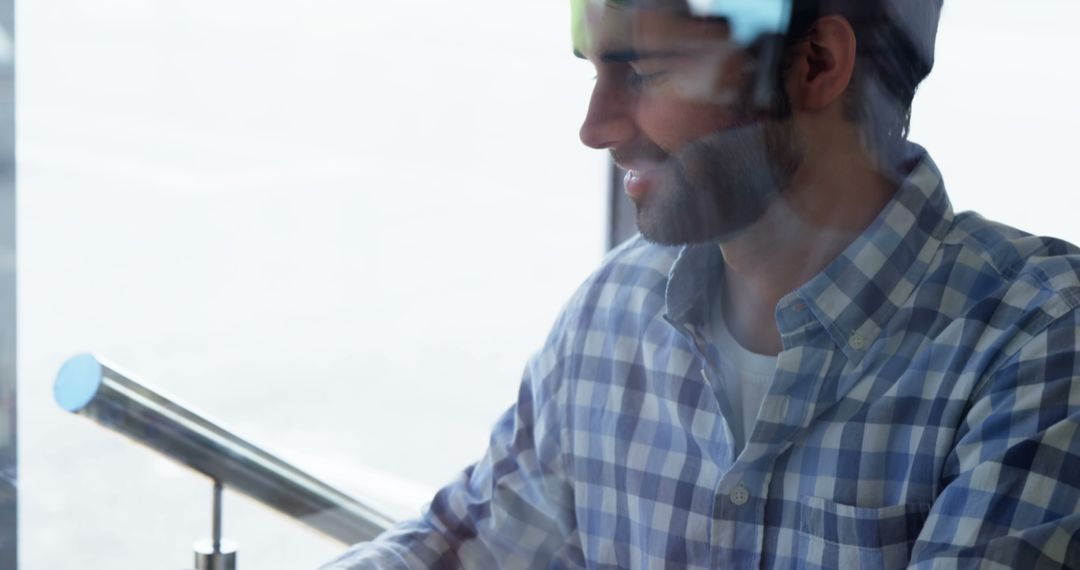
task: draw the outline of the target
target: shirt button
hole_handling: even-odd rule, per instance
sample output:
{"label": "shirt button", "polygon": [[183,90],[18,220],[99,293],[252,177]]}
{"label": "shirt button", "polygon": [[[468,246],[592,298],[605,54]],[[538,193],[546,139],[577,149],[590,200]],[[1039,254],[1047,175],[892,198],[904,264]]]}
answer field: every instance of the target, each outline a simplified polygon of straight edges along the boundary
{"label": "shirt button", "polygon": [[863,350],[866,346],[866,341],[863,336],[858,333],[852,333],[849,338],[849,344],[853,349],[858,350]]}
{"label": "shirt button", "polygon": [[750,497],[748,489],[743,484],[738,484],[729,495],[731,502],[737,506],[741,506],[747,503]]}

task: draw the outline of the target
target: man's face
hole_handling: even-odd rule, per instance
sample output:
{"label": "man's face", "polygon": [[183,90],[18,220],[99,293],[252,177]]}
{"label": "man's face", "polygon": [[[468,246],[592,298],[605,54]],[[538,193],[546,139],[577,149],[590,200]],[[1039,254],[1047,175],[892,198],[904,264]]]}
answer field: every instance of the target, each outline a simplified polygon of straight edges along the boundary
{"label": "man's face", "polygon": [[607,2],[595,4],[586,16],[587,46],[583,53],[597,68],[597,79],[580,137],[587,146],[609,150],[618,164],[627,171],[626,192],[636,206],[639,230],[651,241],[670,245],[727,239],[757,220],[788,182],[800,160],[800,145],[788,113],[781,109],[755,109],[751,102],[751,57],[731,39],[730,31],[724,21],[695,19],[673,9],[617,6]]}

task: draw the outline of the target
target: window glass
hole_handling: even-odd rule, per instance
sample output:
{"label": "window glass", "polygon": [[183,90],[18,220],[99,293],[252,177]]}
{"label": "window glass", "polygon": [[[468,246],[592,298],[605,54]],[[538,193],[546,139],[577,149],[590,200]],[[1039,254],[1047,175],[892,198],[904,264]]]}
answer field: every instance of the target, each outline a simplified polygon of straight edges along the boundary
{"label": "window glass", "polygon": [[[22,562],[24,569],[77,567],[178,568],[191,562],[191,543],[210,534],[210,482],[88,421],[61,411],[52,398],[52,380],[65,358],[89,350],[395,517],[415,515],[434,489],[482,452],[492,422],[513,400],[526,358],[539,347],[560,306],[605,253],[606,157],[579,145],[576,133],[592,73],[569,55],[568,7],[552,2],[396,3],[112,0],[98,4],[48,0],[19,7],[20,313]],[[311,568],[343,547],[226,492],[224,532],[240,543],[240,564],[250,568]]]}
{"label": "window glass", "polygon": [[[89,350],[397,519],[416,515],[435,490],[483,453],[492,422],[514,401],[523,367],[578,284],[597,266],[607,245],[609,156],[583,146],[578,133],[594,83],[592,65],[573,59],[572,20],[568,3],[548,0],[396,3],[166,0],[37,0],[19,10],[19,316],[21,555],[23,568],[180,567],[190,560],[191,542],[210,533],[210,482],[55,405],[51,381],[65,358]],[[1072,0],[1041,0],[1018,7],[1002,0],[951,0],[943,11],[934,72],[915,96],[910,138],[928,148],[941,168],[956,210],[973,210],[1027,230],[1080,242],[1073,214],[1080,178],[1069,155],[1080,120],[1070,97],[1080,86],[1066,59],[1079,9]],[[241,565],[253,568],[314,567],[343,547],[238,496],[226,495],[225,534],[239,542]],[[717,96],[685,59],[620,68],[641,92]],[[727,22],[734,42],[750,42],[786,13],[775,2],[758,2],[759,9]],[[608,134],[582,133],[587,143],[604,148]],[[739,96],[755,101],[750,83]]]}

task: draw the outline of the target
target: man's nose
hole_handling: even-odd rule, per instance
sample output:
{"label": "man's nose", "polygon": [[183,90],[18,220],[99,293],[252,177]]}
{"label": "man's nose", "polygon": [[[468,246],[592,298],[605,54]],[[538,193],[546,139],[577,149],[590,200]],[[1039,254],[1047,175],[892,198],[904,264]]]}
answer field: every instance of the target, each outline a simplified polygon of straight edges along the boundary
{"label": "man's nose", "polygon": [[598,149],[612,148],[630,140],[634,137],[637,129],[632,114],[634,101],[630,93],[616,87],[608,80],[600,78],[594,87],[586,116],[579,133],[581,141],[587,146]]}

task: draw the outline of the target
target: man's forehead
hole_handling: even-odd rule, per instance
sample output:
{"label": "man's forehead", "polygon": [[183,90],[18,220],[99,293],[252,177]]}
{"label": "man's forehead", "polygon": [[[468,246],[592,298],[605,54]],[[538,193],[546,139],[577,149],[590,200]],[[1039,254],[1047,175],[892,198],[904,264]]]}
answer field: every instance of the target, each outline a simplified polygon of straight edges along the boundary
{"label": "man's forehead", "polygon": [[643,42],[714,41],[720,37],[731,39],[740,44],[747,45],[763,34],[785,34],[790,18],[790,0],[571,0],[574,48],[575,53],[585,56],[609,49],[630,49]]}
{"label": "man's forehead", "polygon": [[709,22],[689,16],[684,3],[667,0],[582,0],[584,9],[576,26],[574,49],[580,56],[593,57],[605,52],[633,50],[650,50],[670,48],[675,44],[721,39],[726,36],[726,26],[720,21]]}

